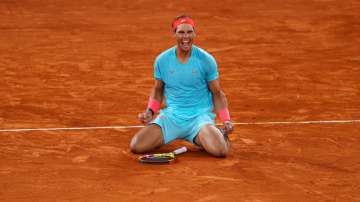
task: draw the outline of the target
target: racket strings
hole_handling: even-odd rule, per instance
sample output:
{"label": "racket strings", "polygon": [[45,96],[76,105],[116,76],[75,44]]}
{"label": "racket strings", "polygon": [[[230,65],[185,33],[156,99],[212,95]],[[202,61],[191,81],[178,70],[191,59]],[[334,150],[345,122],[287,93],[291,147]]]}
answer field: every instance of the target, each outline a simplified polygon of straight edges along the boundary
{"label": "racket strings", "polygon": [[141,163],[151,163],[155,164],[162,163],[169,163],[175,160],[175,156],[179,154],[185,153],[187,150],[188,149],[184,146],[182,147],[177,149],[172,152],[166,153],[147,154],[145,155],[140,156],[138,159]]}
{"label": "racket strings", "polygon": [[147,163],[166,163],[174,160],[175,156],[173,153],[165,153],[163,154],[154,154],[146,155],[142,156],[139,158],[140,162]]}

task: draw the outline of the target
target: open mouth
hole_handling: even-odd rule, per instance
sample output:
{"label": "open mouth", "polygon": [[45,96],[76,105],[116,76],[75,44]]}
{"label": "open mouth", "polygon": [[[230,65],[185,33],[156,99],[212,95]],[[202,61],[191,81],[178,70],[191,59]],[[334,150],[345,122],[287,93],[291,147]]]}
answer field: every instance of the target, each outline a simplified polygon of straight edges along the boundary
{"label": "open mouth", "polygon": [[182,40],[181,44],[183,48],[190,48],[191,44],[191,40],[187,39],[183,40]]}

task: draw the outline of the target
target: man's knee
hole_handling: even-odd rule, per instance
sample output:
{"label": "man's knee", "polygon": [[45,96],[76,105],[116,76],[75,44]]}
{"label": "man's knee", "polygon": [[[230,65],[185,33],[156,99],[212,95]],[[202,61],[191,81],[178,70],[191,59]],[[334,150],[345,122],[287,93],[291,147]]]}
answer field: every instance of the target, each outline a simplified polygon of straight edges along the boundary
{"label": "man's knee", "polygon": [[131,141],[129,147],[130,145],[130,151],[137,154],[142,153],[143,153],[143,150],[141,148],[141,146],[140,146],[136,136],[134,137],[133,137]]}
{"label": "man's knee", "polygon": [[226,157],[229,152],[230,148],[230,144],[227,138],[225,138],[218,130],[217,132],[218,129],[212,126],[203,129],[199,135],[198,140],[198,142],[207,152],[216,157]]}
{"label": "man's knee", "polygon": [[161,128],[156,126],[151,125],[144,128],[137,133],[132,139],[129,146],[130,147],[130,151],[137,154],[142,153],[148,152],[162,145],[163,143],[163,137],[161,132]]}
{"label": "man's knee", "polygon": [[227,144],[225,144],[221,143],[217,145],[213,151],[212,154],[213,155],[217,157],[223,158],[226,157],[229,152],[229,148]]}

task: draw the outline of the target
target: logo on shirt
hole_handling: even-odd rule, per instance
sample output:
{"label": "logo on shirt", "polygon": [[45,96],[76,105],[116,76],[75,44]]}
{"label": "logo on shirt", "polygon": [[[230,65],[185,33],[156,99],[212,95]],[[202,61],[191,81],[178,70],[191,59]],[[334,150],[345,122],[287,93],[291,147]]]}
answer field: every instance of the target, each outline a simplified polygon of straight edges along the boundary
{"label": "logo on shirt", "polygon": [[172,76],[175,72],[175,70],[174,69],[170,69],[169,72]]}
{"label": "logo on shirt", "polygon": [[194,77],[197,73],[197,70],[196,69],[192,69],[192,74]]}

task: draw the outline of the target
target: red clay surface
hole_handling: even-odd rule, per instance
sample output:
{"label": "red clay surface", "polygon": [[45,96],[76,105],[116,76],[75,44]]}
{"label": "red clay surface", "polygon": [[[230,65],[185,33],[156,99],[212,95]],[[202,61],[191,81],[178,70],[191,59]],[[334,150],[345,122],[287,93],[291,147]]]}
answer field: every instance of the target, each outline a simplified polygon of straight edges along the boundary
{"label": "red clay surface", "polygon": [[[95,126],[138,125],[136,117],[145,107],[152,83],[152,64],[157,54],[175,44],[170,29],[170,21],[177,15],[185,12],[193,15],[198,25],[196,44],[214,55],[219,65],[221,84],[228,98],[234,123],[252,122],[326,120],[360,120],[360,2],[355,0],[301,0],[192,1],[134,0],[130,1],[96,0],[79,1],[1,0],[0,5],[0,94],[0,129]],[[170,165],[154,166],[139,164],[128,148],[129,141],[137,129],[60,131],[0,132],[0,201],[198,201],[234,201],[255,202],[288,201],[360,201],[360,123],[355,122],[332,124],[237,125],[232,138],[232,151],[226,159],[214,158],[183,141],[175,141],[159,151],[169,151],[185,144],[191,151],[178,157],[177,162]]]}

